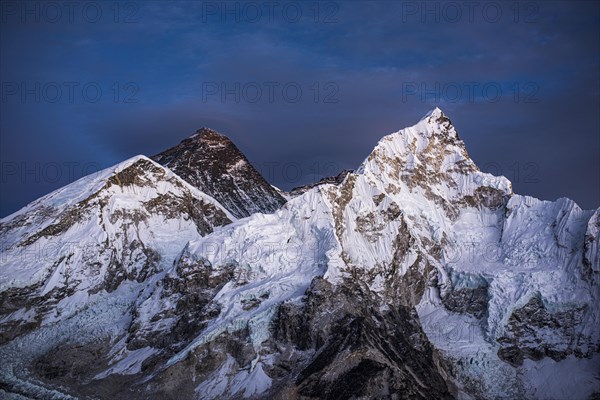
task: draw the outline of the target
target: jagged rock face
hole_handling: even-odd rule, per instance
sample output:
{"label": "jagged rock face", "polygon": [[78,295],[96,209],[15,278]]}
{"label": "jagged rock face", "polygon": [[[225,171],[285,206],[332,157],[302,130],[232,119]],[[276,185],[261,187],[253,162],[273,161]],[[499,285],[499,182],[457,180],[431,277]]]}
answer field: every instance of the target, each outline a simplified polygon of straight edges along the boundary
{"label": "jagged rock face", "polygon": [[[320,398],[324,399],[355,398],[441,399],[453,397],[439,369],[434,352],[419,324],[417,316],[413,309],[397,304],[390,304],[384,311],[380,311],[381,301],[376,295],[352,280],[341,286],[334,286],[322,278],[316,278],[308,289],[305,301],[300,305],[284,303],[274,321],[273,336],[269,343],[275,354],[281,354],[267,371],[270,376],[283,378],[281,382],[274,381],[272,392],[273,398]],[[289,362],[290,355],[294,358],[294,363]]]}
{"label": "jagged rock face", "polygon": [[594,282],[596,285],[600,285],[600,209],[597,209],[589,220],[585,235],[583,261],[584,271],[584,275],[590,282]]}
{"label": "jagged rock face", "polygon": [[[585,314],[586,305],[553,313],[547,311],[540,297],[536,296],[531,298],[524,306],[513,311],[509,318],[504,336],[497,339],[501,346],[498,352],[499,357],[516,366],[522,365],[524,358],[539,360],[545,357],[549,357],[556,361],[560,361],[564,359],[575,351],[580,352],[579,357],[589,357],[594,353],[600,351],[596,342],[589,343],[591,338],[579,335],[576,327],[580,325]],[[575,349],[570,345],[577,342]],[[581,354],[581,351],[586,351],[586,354]]]}
{"label": "jagged rock face", "polygon": [[154,156],[154,160],[169,168],[182,178],[198,189],[214,198],[227,209],[237,218],[246,217],[257,212],[272,213],[285,203],[285,199],[260,175],[233,143],[227,137],[207,128],[202,128],[193,135],[174,147]]}
{"label": "jagged rock face", "polygon": [[[51,323],[15,338],[6,336],[0,355],[9,360],[23,348],[20,363],[8,362],[0,370],[4,385],[19,393],[48,395],[48,387],[79,396],[131,399],[159,398],[176,399],[447,398],[586,398],[600,389],[595,373],[600,367],[600,286],[598,282],[599,219],[597,211],[584,211],[567,198],[552,203],[513,194],[509,180],[479,172],[447,117],[437,108],[414,126],[384,137],[358,169],[333,182],[318,184],[295,197],[272,214],[257,213],[187,242],[162,273],[151,273],[131,297],[124,296],[129,276],[106,299],[101,311],[92,303],[69,319],[59,316]],[[5,305],[19,311],[31,300],[15,285],[8,285]],[[70,366],[75,358],[94,359],[92,370],[79,374]],[[15,217],[11,220],[25,226],[29,217]],[[10,371],[31,370],[29,378]],[[80,321],[94,320],[95,330]],[[85,351],[79,343],[94,343]],[[48,345],[34,345],[42,337]]]}
{"label": "jagged rock face", "polygon": [[[174,269],[157,283],[157,287],[152,296],[135,308],[127,340],[127,350],[135,350],[149,346],[163,350],[173,354],[205,328],[210,320],[218,316],[221,310],[217,304],[212,303],[213,298],[225,284],[234,279],[234,265],[225,265],[218,269],[213,269],[209,261],[202,259],[196,259],[185,251],[177,261]],[[159,303],[163,308],[156,308]]]}

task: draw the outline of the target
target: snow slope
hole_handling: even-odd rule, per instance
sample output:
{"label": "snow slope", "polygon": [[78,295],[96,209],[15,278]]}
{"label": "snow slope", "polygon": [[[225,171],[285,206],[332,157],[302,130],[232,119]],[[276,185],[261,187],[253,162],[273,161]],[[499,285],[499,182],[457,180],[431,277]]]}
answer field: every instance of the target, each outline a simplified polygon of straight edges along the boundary
{"label": "snow slope", "polygon": [[[14,380],[12,371],[23,372],[23,363],[32,357],[39,356],[67,338],[82,340],[89,333],[93,337],[100,332],[115,338],[127,331],[130,320],[130,308],[145,291],[170,268],[186,243],[234,220],[233,216],[213,199],[194,188],[167,169],[143,156],[136,156],[117,165],[81,179],[33,202],[19,211],[1,220],[0,225],[2,250],[0,289],[0,325],[3,343],[9,342],[0,351],[3,361],[2,380]],[[27,353],[17,350],[26,344]],[[117,324],[105,329],[104,324]],[[16,351],[21,356],[9,356]]]}

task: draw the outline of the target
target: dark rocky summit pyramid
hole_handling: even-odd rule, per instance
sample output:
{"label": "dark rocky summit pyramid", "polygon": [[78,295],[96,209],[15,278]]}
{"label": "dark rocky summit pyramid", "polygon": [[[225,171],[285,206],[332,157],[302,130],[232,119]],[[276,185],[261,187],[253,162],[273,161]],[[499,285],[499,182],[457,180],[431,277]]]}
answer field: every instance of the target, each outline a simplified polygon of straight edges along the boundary
{"label": "dark rocky summit pyramid", "polygon": [[213,197],[237,218],[246,217],[256,212],[271,213],[285,203],[285,199],[270,185],[250,163],[229,138],[213,130],[206,128],[202,128],[176,146],[158,154],[152,157],[157,162],[167,167],[189,183],[203,192]]}

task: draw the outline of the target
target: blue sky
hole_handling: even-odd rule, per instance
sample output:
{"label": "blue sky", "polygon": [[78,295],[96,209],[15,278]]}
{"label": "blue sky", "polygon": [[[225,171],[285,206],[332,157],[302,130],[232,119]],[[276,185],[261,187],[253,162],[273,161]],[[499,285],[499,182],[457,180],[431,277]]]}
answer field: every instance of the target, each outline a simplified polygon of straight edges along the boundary
{"label": "blue sky", "polygon": [[288,189],[360,164],[381,136],[415,123],[426,112],[437,105],[449,115],[473,158],[483,170],[508,176],[516,192],[550,200],[570,196],[585,209],[600,207],[600,31],[599,2],[362,2],[154,2],[92,2],[60,3],[2,1],[0,11],[0,166],[0,216],[5,216],[38,197],[73,180],[137,154],[153,155],[175,144],[204,125],[227,134],[273,184]]}

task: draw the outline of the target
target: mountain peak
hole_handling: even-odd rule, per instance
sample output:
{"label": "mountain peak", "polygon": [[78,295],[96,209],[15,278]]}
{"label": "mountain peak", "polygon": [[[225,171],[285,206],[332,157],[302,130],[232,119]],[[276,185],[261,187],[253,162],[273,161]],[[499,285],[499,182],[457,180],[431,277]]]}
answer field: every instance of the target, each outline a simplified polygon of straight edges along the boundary
{"label": "mountain peak", "polygon": [[216,199],[237,218],[245,217],[257,212],[268,213],[273,212],[285,203],[285,199],[276,191],[265,180],[230,139],[218,132],[204,126],[178,145],[152,157],[157,162],[167,167],[193,186]]}
{"label": "mountain peak", "polygon": [[383,137],[376,147],[383,145],[389,146],[390,143],[395,143],[394,152],[402,152],[406,149],[415,154],[427,149],[431,141],[440,141],[445,145],[452,145],[458,148],[460,153],[463,153],[464,145],[460,139],[449,117],[439,108],[435,107],[422,117],[415,125],[407,127]]}
{"label": "mountain peak", "polygon": [[189,137],[189,139],[212,140],[218,139],[222,140],[224,139],[229,140],[226,136],[210,128],[206,127],[201,127],[200,129],[196,130],[196,132]]}
{"label": "mountain peak", "polygon": [[438,107],[435,107],[435,108],[429,111],[421,120],[424,120],[430,118],[438,119],[441,118],[446,117],[442,110]]}
{"label": "mountain peak", "polygon": [[413,127],[417,127],[428,136],[432,134],[442,135],[454,139],[459,139],[450,119],[440,108],[436,107],[429,112]]}
{"label": "mountain peak", "polygon": [[430,190],[434,186],[447,199],[471,193],[483,181],[489,186],[500,190],[505,193],[511,193],[510,182],[503,177],[484,176],[469,157],[464,143],[459,137],[450,120],[439,108],[435,108],[416,124],[383,137],[358,169],[358,173],[371,176],[373,182],[381,182],[385,188],[388,183],[397,184],[400,179],[410,188],[417,186]]}

